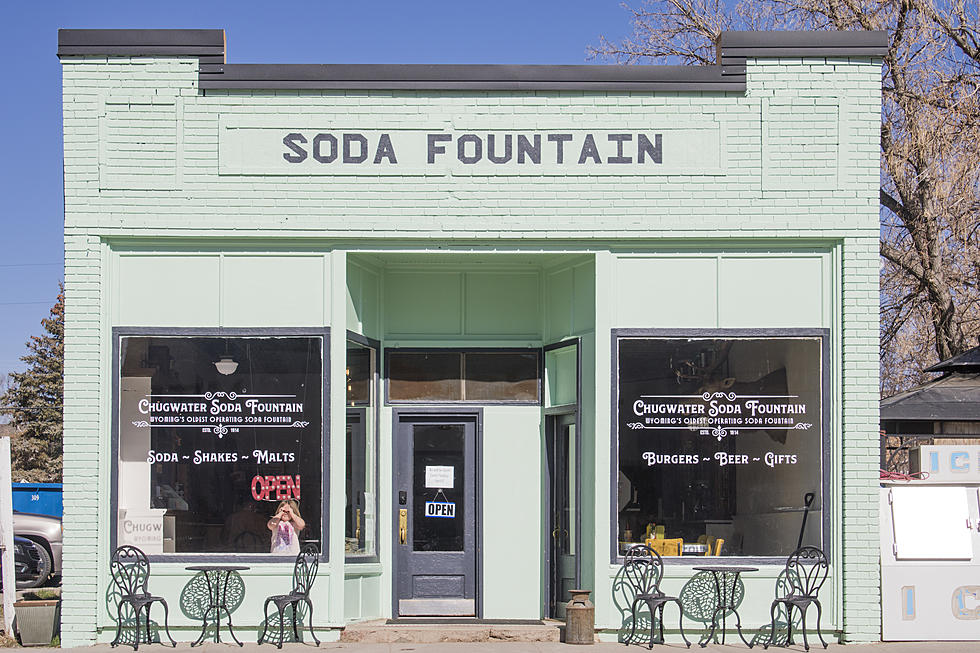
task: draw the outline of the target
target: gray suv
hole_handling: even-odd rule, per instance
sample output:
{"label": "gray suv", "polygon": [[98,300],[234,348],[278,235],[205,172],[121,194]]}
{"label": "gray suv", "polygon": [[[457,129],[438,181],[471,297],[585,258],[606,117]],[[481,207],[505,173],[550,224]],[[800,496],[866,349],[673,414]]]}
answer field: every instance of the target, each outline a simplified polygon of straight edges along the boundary
{"label": "gray suv", "polygon": [[26,538],[35,542],[40,556],[37,576],[32,580],[17,585],[30,588],[42,586],[49,578],[60,577],[62,566],[62,546],[63,538],[62,523],[60,519],[46,515],[13,511],[13,527],[15,535]]}

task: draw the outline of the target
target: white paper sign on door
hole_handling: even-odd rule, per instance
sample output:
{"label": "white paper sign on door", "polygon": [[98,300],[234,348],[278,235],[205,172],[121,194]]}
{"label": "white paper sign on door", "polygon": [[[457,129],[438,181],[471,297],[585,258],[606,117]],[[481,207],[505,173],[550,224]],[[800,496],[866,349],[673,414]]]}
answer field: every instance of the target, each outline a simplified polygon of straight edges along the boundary
{"label": "white paper sign on door", "polygon": [[454,488],[454,466],[425,466],[425,488],[450,489]]}

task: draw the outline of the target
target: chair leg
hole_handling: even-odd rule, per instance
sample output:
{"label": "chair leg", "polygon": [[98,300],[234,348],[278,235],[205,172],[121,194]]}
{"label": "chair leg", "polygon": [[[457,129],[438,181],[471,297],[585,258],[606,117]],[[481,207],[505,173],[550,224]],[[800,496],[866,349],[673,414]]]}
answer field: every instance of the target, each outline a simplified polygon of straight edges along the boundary
{"label": "chair leg", "polygon": [[814,600],[817,610],[817,624],[818,636],[825,650],[829,645],[824,641],[822,637],[821,626],[822,608],[820,602],[816,600]]}
{"label": "chair leg", "polygon": [[281,649],[283,645],[284,641],[284,605],[279,604],[278,607],[279,622],[280,626],[279,628],[280,632],[279,635],[278,648]]}
{"label": "chair leg", "polygon": [[664,631],[663,624],[663,618],[665,603],[661,603],[660,605],[659,614],[660,612],[659,622],[660,642],[661,644],[665,643]]}
{"label": "chair leg", "polygon": [[631,608],[632,627],[630,635],[624,643],[628,646],[632,641],[635,636],[636,628],[636,606],[640,599],[634,599]]}
{"label": "chair leg", "polygon": [[291,603],[292,621],[293,631],[294,637],[294,641],[299,642],[299,636],[297,628],[298,608],[298,600]]}
{"label": "chair leg", "polygon": [[787,612],[787,646],[793,645],[794,643],[792,635],[792,603],[785,603]]}
{"label": "chair leg", "polygon": [[138,651],[138,647],[140,642],[141,633],[140,616],[142,613],[142,608],[138,608],[137,606],[133,605],[133,610],[135,617],[135,634],[134,651]]}
{"label": "chair leg", "polygon": [[267,633],[269,619],[267,609],[269,604],[271,600],[267,599],[264,604],[263,609],[264,622],[263,626],[263,630],[258,639],[257,644],[262,644]]}
{"label": "chair leg", "polygon": [[116,635],[114,639],[109,645],[113,648],[118,645],[121,635],[122,619],[121,612],[122,602],[117,604],[117,628]]}
{"label": "chair leg", "polygon": [[771,627],[769,641],[763,643],[764,649],[768,649],[770,644],[775,645],[776,639],[775,640],[776,634],[775,620],[776,610],[779,604],[778,600],[773,602],[770,609],[771,619]]}
{"label": "chair leg", "polygon": [[683,640],[688,648],[690,648],[691,643],[687,638],[684,632],[683,627],[683,609],[678,598],[673,601],[678,607],[679,611],[679,630]]}
{"label": "chair leg", "polygon": [[150,628],[150,611],[152,604],[152,602],[146,604],[146,628],[147,644],[152,643],[151,633]]}
{"label": "chair leg", "polygon": [[808,606],[802,606],[799,608],[802,616],[801,622],[803,637],[805,651],[809,651],[809,648],[807,636],[806,619],[806,615]]}
{"label": "chair leg", "polygon": [[653,645],[654,632],[655,624],[655,609],[648,600],[646,604],[650,614],[650,618],[651,622],[650,627],[649,641],[648,648],[652,649]]}
{"label": "chair leg", "polygon": [[169,631],[169,609],[168,605],[166,601],[161,599],[160,603],[161,602],[164,608],[165,612],[165,631],[174,648],[177,646],[176,641],[172,637]]}
{"label": "chair leg", "polygon": [[313,604],[309,598],[304,598],[305,601],[308,607],[309,615],[309,626],[310,634],[317,646],[320,646],[320,641],[316,638],[313,627]]}

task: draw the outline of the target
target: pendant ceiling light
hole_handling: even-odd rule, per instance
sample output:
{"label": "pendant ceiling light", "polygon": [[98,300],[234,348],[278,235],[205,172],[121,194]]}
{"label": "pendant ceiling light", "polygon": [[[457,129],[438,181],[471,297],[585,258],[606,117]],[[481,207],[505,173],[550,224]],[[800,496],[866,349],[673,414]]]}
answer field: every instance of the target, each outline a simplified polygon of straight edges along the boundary
{"label": "pendant ceiling light", "polygon": [[228,343],[225,339],[226,350],[225,354],[220,357],[219,361],[213,362],[218,372],[223,375],[231,375],[237,370],[239,363],[234,360],[228,351]]}

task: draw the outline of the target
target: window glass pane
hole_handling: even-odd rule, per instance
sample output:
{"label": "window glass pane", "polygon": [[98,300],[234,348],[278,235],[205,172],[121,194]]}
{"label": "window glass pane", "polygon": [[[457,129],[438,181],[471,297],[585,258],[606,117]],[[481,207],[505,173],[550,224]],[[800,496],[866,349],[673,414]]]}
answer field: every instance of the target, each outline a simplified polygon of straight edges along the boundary
{"label": "window glass pane", "polygon": [[117,537],[119,544],[135,544],[148,553],[215,552],[254,553],[271,551],[274,532],[267,526],[281,501],[293,500],[300,519],[276,529],[280,546],[278,553],[291,555],[304,542],[321,542],[322,337],[258,338],[176,337],[134,337],[121,338],[118,485],[119,508]]}
{"label": "window glass pane", "polygon": [[575,404],[578,399],[578,372],[577,368],[578,346],[574,344],[545,352],[545,398],[547,407]]}
{"label": "window glass pane", "polygon": [[619,537],[622,546],[643,540],[648,532],[690,543],[703,539],[723,538],[722,555],[785,556],[797,547],[807,493],[814,493],[802,543],[821,546],[822,412],[820,339],[814,338],[696,339],[621,338],[618,343]]}
{"label": "window glass pane", "polygon": [[429,401],[448,400],[457,401],[462,399],[461,368],[461,354],[457,352],[390,352],[387,370],[389,399],[393,401]]}
{"label": "window glass pane", "polygon": [[[413,436],[413,536],[413,551],[462,551],[464,542],[465,506],[464,489],[466,485],[464,459],[465,433],[463,425],[415,425]],[[427,468],[451,469],[452,486],[448,487],[436,486],[427,482]],[[452,504],[452,517],[447,517],[448,510],[426,509],[426,503],[437,504],[436,508]]]}
{"label": "window glass pane", "polygon": [[367,406],[372,404],[372,390],[374,350],[360,344],[348,341],[347,346],[346,380],[347,384],[347,406]]}
{"label": "window glass pane", "polygon": [[376,478],[375,474],[376,434],[373,388],[375,349],[348,340],[347,349],[348,402],[346,428],[346,503],[345,526],[345,551],[348,558],[370,557],[375,554],[376,517]]}
{"label": "window glass pane", "polygon": [[538,356],[536,352],[502,352],[482,353],[466,352],[464,360],[465,371],[464,392],[466,401],[517,401],[536,402],[538,398],[539,383]]}

